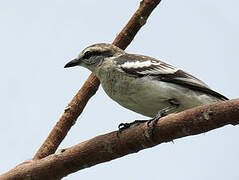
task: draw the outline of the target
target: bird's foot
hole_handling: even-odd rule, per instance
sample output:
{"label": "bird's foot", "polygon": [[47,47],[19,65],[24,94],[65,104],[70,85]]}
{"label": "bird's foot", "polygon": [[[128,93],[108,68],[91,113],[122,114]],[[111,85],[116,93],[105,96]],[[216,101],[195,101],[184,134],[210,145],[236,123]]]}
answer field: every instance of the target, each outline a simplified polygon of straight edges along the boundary
{"label": "bird's foot", "polygon": [[176,100],[172,99],[170,99],[169,101],[168,99],[169,105],[169,106],[159,111],[156,116],[152,119],[148,120],[136,120],[130,123],[123,123],[119,124],[118,129],[117,135],[119,138],[119,135],[122,131],[131,127],[132,126],[139,125],[139,124],[147,122],[148,128],[151,122],[152,124],[152,126],[150,130],[150,131],[153,136],[153,132],[160,118],[161,118],[167,115],[167,111],[168,112],[175,109],[179,106],[179,104]]}
{"label": "bird's foot", "polygon": [[136,126],[142,123],[148,122],[148,120],[136,120],[130,123],[120,123],[118,126],[118,130],[117,135],[118,137],[120,133],[125,130],[133,126]]}

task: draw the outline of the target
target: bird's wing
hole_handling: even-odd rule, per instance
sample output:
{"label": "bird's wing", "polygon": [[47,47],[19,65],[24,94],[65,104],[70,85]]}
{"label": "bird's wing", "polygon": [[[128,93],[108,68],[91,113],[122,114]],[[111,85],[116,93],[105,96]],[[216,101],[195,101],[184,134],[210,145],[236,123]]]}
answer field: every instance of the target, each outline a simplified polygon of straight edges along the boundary
{"label": "bird's wing", "polygon": [[206,93],[216,97],[222,100],[229,100],[226,97],[212,90],[204,83],[198,79],[191,75],[175,67],[163,62],[153,58],[145,56],[130,54],[125,54],[117,58],[116,64],[120,69],[121,70],[129,74],[134,75],[140,77],[146,76],[150,76],[158,80],[172,83],[180,85],[188,88]]}

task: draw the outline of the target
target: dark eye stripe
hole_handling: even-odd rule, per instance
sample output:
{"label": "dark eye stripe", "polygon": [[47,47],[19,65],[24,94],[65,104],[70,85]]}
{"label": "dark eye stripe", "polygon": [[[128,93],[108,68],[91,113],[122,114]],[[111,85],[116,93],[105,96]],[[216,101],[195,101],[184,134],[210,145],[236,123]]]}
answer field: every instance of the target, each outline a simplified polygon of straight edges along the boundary
{"label": "dark eye stripe", "polygon": [[86,59],[88,59],[92,56],[102,55],[110,57],[111,56],[113,55],[108,51],[86,51],[84,54],[83,58]]}
{"label": "dark eye stripe", "polygon": [[86,51],[84,54],[84,59],[89,59],[91,56],[103,54],[101,52],[97,51]]}

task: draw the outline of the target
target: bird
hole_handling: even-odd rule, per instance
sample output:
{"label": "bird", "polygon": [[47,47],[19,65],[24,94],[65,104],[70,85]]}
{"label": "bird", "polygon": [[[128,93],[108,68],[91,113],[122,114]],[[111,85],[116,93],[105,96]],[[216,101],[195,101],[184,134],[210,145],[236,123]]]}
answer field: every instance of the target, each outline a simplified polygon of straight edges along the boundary
{"label": "bird", "polygon": [[118,128],[121,130],[128,128],[134,123],[145,122],[149,123],[153,121],[154,126],[160,118],[169,114],[179,112],[199,106],[206,105],[222,101],[228,100],[228,98],[212,89],[202,81],[180,69],[155,58],[143,55],[131,54],[127,53],[115,45],[106,43],[97,43],[89,46],[82,51],[77,57],[66,64],[63,68],[67,68],[77,66],[81,66],[86,68],[96,75],[100,82],[104,90],[108,96],[122,106],[135,112],[151,118],[150,120],[135,121],[131,123],[121,123]]}

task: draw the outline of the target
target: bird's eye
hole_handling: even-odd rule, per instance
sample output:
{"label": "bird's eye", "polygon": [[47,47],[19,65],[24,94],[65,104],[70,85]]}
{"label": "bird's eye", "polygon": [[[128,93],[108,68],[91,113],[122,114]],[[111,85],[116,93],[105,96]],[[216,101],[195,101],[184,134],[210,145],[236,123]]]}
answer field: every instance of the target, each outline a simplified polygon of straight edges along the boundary
{"label": "bird's eye", "polygon": [[91,57],[92,53],[90,51],[86,51],[84,54],[84,59],[89,59]]}

